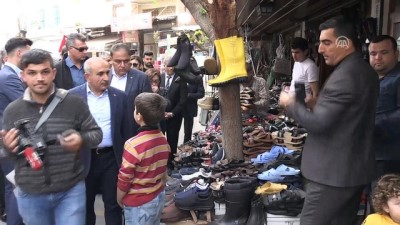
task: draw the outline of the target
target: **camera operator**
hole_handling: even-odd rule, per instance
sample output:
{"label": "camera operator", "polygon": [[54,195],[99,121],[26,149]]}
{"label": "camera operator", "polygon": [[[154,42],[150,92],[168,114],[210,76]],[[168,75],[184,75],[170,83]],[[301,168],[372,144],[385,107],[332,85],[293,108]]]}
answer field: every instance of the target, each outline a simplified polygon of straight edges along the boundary
{"label": "camera operator", "polygon": [[[4,146],[10,151],[10,156],[16,160],[15,170],[16,194],[19,211],[26,225],[62,225],[66,224],[79,225],[85,225],[85,189],[83,165],[80,159],[80,149],[89,149],[98,145],[102,139],[102,131],[91,115],[87,106],[80,97],[69,94],[64,89],[57,89],[53,83],[56,72],[51,55],[44,50],[37,49],[29,51],[22,56],[20,66],[22,70],[21,77],[27,86],[23,96],[10,104],[4,111],[2,136]],[[35,168],[30,159],[41,162],[41,166]],[[29,158],[26,153],[28,149],[33,150],[34,156]],[[21,127],[21,119],[25,130],[30,132],[19,131],[16,126]],[[41,119],[45,121],[38,128],[33,129]],[[28,146],[31,141],[30,147],[24,149],[23,146]],[[45,143],[37,144],[42,139]]]}

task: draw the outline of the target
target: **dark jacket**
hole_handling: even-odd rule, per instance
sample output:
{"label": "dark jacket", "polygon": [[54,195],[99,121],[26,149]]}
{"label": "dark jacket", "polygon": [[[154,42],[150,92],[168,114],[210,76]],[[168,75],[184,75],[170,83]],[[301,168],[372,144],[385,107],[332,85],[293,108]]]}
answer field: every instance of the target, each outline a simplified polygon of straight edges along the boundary
{"label": "dark jacket", "polygon": [[[82,149],[87,149],[95,147],[102,141],[102,132],[91,115],[88,107],[79,96],[67,94],[58,104],[47,120],[38,130],[37,134],[41,135],[48,144],[47,148],[44,152],[44,166],[40,170],[36,171],[31,168],[23,156],[16,157],[15,174],[15,179],[18,186],[25,192],[32,194],[41,194],[61,192],[65,191],[84,179],[83,165],[80,158],[80,152],[75,152],[64,150],[57,140],[57,135],[61,135],[65,131],[71,129],[78,131],[82,137],[83,143]],[[14,122],[24,118],[29,120],[29,129],[33,129],[41,116],[42,106],[31,100],[29,89],[26,89],[24,96],[9,104],[4,113],[4,128],[8,130],[14,127]],[[46,108],[56,94],[52,94],[42,108]],[[66,90],[56,89],[58,95]]]}
{"label": "dark jacket", "polygon": [[374,142],[377,160],[400,160],[400,63],[398,63],[392,71],[391,71],[380,80],[380,95],[378,99],[375,123],[375,144]]}
{"label": "dark jacket", "polygon": [[152,91],[149,79],[147,75],[141,71],[135,69],[131,69],[128,71],[125,92],[126,96],[127,94],[127,108],[128,118],[131,124],[133,124],[133,133],[131,134],[131,138],[137,134],[137,130],[140,126],[136,123],[133,117],[133,115],[135,107],[134,102],[137,95],[144,92],[149,92],[151,93]]}
{"label": "dark jacket", "polygon": [[[62,60],[55,65],[56,71],[56,75],[54,81],[55,84],[57,88],[61,88],[67,90],[72,89],[74,86],[72,77],[71,72],[69,68],[66,64],[66,62],[65,60],[68,56],[68,54],[64,54]],[[84,63],[88,58],[88,57],[82,62]]]}
{"label": "dark jacket", "polygon": [[198,113],[198,109],[197,100],[203,98],[205,94],[203,83],[195,85],[189,84],[188,85],[188,94],[185,106],[184,112],[184,116],[195,117],[196,117]]}
{"label": "dark jacket", "polygon": [[[122,155],[125,141],[132,137],[132,124],[128,122],[127,106],[127,102],[125,93],[117,89],[112,87],[108,87],[108,94],[110,103],[111,125],[111,129],[114,152],[114,154],[119,168],[122,161]],[[86,104],[87,102],[87,83],[74,88],[69,91],[71,94],[75,94],[79,95],[83,99]],[[89,167],[90,163],[90,160],[85,160],[85,164]],[[91,154],[89,153],[86,157],[90,158]]]}
{"label": "dark jacket", "polygon": [[[165,92],[165,96],[169,101],[169,103],[166,109],[166,112],[171,112],[175,115],[181,116],[183,115],[183,111],[185,107],[186,102],[188,93],[187,83],[185,83],[181,78],[177,83],[176,80],[179,76],[175,74],[175,75],[168,90],[168,91]],[[161,88],[165,88],[165,74],[161,74],[161,80],[160,84]]]}
{"label": "dark jacket", "polygon": [[308,134],[302,156],[301,169],[303,176],[310,180],[321,184],[338,187],[352,187],[366,184],[375,178],[375,156],[372,144],[376,105],[379,90],[378,75],[362,58],[359,53],[352,53],[342,60],[336,67],[320,93],[313,111],[309,111],[304,104],[297,102],[288,108],[288,114],[308,130]]}

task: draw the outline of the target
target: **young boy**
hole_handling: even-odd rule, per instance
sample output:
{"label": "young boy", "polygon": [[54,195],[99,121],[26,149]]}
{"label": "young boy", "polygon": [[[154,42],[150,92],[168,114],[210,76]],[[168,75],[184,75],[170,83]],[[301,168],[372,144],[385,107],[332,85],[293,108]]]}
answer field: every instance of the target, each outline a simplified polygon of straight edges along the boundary
{"label": "young boy", "polygon": [[400,224],[400,175],[394,174],[389,174],[384,176],[379,180],[375,189],[372,196],[372,203],[374,208],[377,213],[369,215],[363,223],[363,225],[393,225]]}
{"label": "young boy", "polygon": [[165,137],[159,128],[159,122],[163,119],[167,103],[163,97],[154,93],[142,93],[136,97],[134,116],[135,120],[140,126],[138,135],[125,142],[122,164],[118,176],[117,201],[124,209],[125,225],[153,225],[160,224],[160,218],[164,203],[165,195],[164,191],[168,157],[169,157],[170,148]]}

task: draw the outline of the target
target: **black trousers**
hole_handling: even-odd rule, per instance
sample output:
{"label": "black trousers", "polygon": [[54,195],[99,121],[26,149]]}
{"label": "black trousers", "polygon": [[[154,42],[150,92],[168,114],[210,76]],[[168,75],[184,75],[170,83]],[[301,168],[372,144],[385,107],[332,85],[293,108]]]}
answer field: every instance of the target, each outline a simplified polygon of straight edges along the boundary
{"label": "black trousers", "polygon": [[86,194],[87,200],[86,213],[86,225],[96,225],[96,216],[94,210],[94,205],[96,194],[101,193],[104,204],[105,216],[105,225],[122,225],[122,209],[118,204],[116,198],[117,182],[118,178],[117,178],[119,169],[117,164],[113,150],[103,153],[97,154],[96,151],[92,150],[91,157],[91,164],[89,173],[85,180],[86,186]]}
{"label": "black trousers", "polygon": [[171,165],[172,161],[174,157],[173,156],[177,151],[178,142],[179,138],[179,133],[181,126],[183,117],[181,116],[183,115],[178,114],[173,117],[166,120],[166,134],[167,140],[170,146],[171,150],[171,151],[168,164]]}
{"label": "black trousers", "polygon": [[191,140],[192,136],[193,125],[194,121],[194,117],[193,117],[189,115],[184,114],[184,143],[185,143]]}
{"label": "black trousers", "polygon": [[357,214],[360,204],[361,196],[364,186],[350,187],[337,187],[329,186],[310,181],[305,185],[306,197],[301,216],[301,225],[352,225],[356,224]]}

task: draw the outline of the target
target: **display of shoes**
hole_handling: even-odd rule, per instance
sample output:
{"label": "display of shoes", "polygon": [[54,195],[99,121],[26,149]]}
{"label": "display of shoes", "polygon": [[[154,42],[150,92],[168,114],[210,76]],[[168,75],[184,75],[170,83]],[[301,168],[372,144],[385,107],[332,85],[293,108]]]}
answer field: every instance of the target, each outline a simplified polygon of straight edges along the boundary
{"label": "display of shoes", "polygon": [[205,190],[201,190],[198,188],[193,188],[189,190],[184,192],[177,193],[175,197],[175,203],[177,207],[183,210],[198,210],[203,211],[212,210],[214,207],[214,202],[213,197],[211,193],[211,189],[209,187]]}

